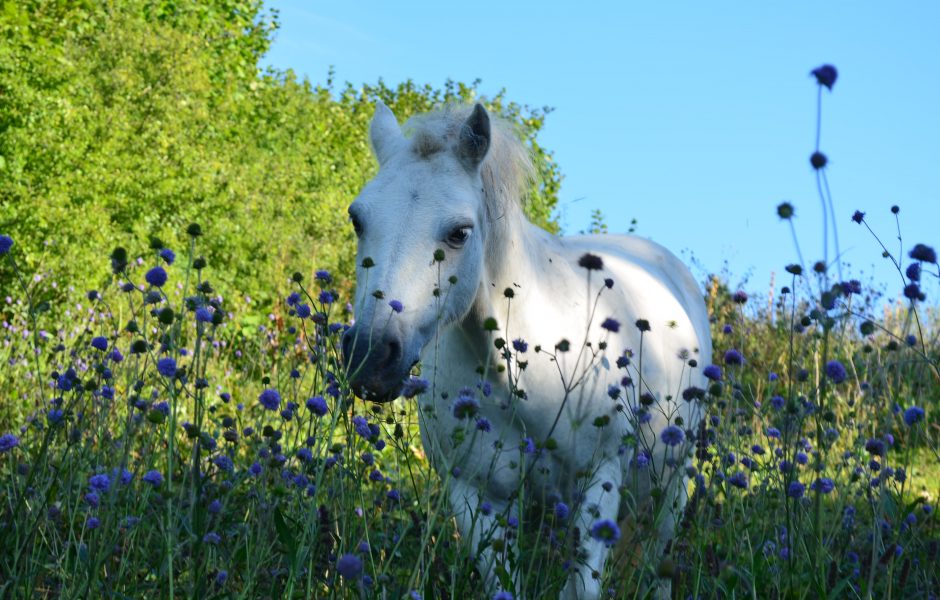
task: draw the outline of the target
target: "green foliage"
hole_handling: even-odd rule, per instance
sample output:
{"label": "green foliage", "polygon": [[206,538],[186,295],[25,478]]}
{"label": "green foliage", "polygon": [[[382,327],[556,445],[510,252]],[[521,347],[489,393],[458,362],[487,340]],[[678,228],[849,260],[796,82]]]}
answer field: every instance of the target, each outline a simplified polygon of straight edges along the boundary
{"label": "green foliage", "polygon": [[[401,119],[444,103],[477,100],[478,84],[447,83],[443,90],[407,82],[395,87],[336,85],[331,73],[323,86],[299,80],[292,71],[260,71],[259,62],[277,26],[276,15],[265,12],[259,0],[198,2],[136,0],[102,3],[4,0],[0,18],[0,229],[23,245],[29,269],[64,276],[78,288],[99,287],[109,278],[107,262],[98,259],[119,244],[129,248],[133,260],[147,248],[140,242],[155,238],[180,251],[187,241],[180,234],[188,222],[200,222],[208,233],[203,250],[217,277],[216,288],[226,296],[234,295],[244,281],[265,282],[252,291],[265,309],[293,269],[328,268],[343,276],[353,269],[352,235],[345,208],[376,168],[365,137],[376,99],[382,99]],[[533,151],[539,175],[528,205],[529,216],[544,228],[558,230],[552,215],[561,181],[557,167],[536,139],[547,111],[522,108],[499,94],[484,103],[493,111],[518,122]],[[0,275],[0,286],[9,287],[9,274]]]}

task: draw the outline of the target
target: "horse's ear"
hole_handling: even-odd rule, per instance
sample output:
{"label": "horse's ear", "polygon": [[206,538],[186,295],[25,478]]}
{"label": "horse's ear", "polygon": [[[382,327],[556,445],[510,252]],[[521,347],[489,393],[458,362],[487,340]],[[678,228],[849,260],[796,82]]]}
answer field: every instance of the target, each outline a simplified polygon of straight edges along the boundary
{"label": "horse's ear", "polygon": [[474,108],[471,114],[461,127],[457,151],[458,157],[469,170],[476,170],[485,157],[491,141],[491,129],[490,120],[486,110],[478,103]]}
{"label": "horse's ear", "polygon": [[385,163],[403,137],[402,133],[395,116],[389,108],[382,102],[378,100],[370,128],[370,136],[372,147],[380,165]]}

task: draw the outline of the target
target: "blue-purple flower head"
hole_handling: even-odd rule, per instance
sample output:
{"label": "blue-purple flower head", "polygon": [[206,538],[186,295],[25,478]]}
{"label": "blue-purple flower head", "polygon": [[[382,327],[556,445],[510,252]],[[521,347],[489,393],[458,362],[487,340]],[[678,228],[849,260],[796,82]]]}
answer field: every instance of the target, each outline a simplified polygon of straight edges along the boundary
{"label": "blue-purple flower head", "polygon": [[199,307],[195,312],[195,317],[198,322],[207,323],[211,323],[213,316],[212,312],[206,307]]}
{"label": "blue-purple flower head", "polygon": [[914,246],[914,248],[910,251],[909,256],[915,260],[928,263],[937,263],[937,256],[936,251],[932,247],[919,243]]}
{"label": "blue-purple flower head", "polygon": [[908,278],[911,282],[916,282],[920,281],[921,275],[921,265],[918,261],[909,265],[906,270],[906,274]]}
{"label": "blue-purple flower head", "polygon": [[327,413],[328,407],[325,399],[321,396],[315,396],[310,398],[306,402],[306,406],[314,415],[322,417]]}
{"label": "blue-purple flower head", "polygon": [[[747,489],[749,485],[749,481],[748,477],[746,473],[742,471],[739,471],[727,479],[731,485],[740,489]],[[742,459],[742,463],[745,461]]]}
{"label": "blue-purple flower head", "polygon": [[860,224],[864,221],[865,213],[857,210],[852,214],[852,219],[855,223]]}
{"label": "blue-purple flower head", "polygon": [[161,473],[157,470],[150,470],[141,477],[142,481],[146,482],[155,488],[159,487],[163,482],[164,479]]}
{"label": "blue-purple flower head", "polygon": [[826,364],[825,369],[826,374],[833,383],[838,384],[844,382],[848,376],[845,368],[839,360],[831,360]]}
{"label": "blue-purple flower head", "polygon": [[346,553],[337,560],[336,565],[337,572],[345,579],[357,579],[361,577],[363,570],[363,562],[359,557],[351,553]]}
{"label": "blue-purple flower head", "polygon": [[831,91],[838,75],[837,69],[832,65],[828,64],[824,64],[812,70],[811,74],[815,77],[818,84],[825,87]]}
{"label": "blue-purple flower head", "polygon": [[712,364],[707,366],[703,369],[703,375],[710,380],[715,381],[720,381],[722,377],[722,372],[720,367],[716,365]]}
{"label": "blue-purple flower head", "polygon": [[726,365],[735,365],[739,366],[744,364],[744,359],[742,354],[737,350],[732,348],[726,351],[724,355],[724,361]]}
{"label": "blue-purple flower head", "polygon": [[453,406],[453,416],[458,419],[467,419],[475,416],[479,408],[479,402],[471,390],[464,388],[459,394]]}
{"label": "blue-purple flower head", "polygon": [[513,349],[517,352],[521,353],[525,353],[528,348],[528,344],[523,339],[519,338],[520,339],[514,339],[512,343]]}
{"label": "blue-purple flower head", "polygon": [[403,304],[398,300],[390,300],[388,304],[395,313],[401,313],[403,310]]}
{"label": "blue-purple flower head", "polygon": [[164,260],[167,265],[172,265],[174,262],[176,257],[174,252],[170,249],[166,248],[162,248],[159,253],[160,258]]}
{"label": "blue-purple flower head", "polygon": [[429,385],[428,381],[424,379],[415,377],[412,377],[406,380],[401,391],[401,395],[406,398],[412,398],[426,391]]}
{"label": "blue-purple flower head", "polygon": [[612,333],[617,333],[620,328],[620,323],[616,320],[612,318],[606,318],[601,324],[601,328],[602,328]]}
{"label": "blue-purple flower head", "polygon": [[107,491],[110,487],[111,481],[108,475],[104,474],[97,474],[89,477],[89,487],[94,490],[101,492],[102,491]]}
{"label": "blue-purple flower head", "polygon": [[157,371],[163,376],[167,378],[171,378],[175,377],[177,370],[177,364],[174,358],[169,357],[165,357],[157,360]]}
{"label": "blue-purple flower head", "polygon": [[557,502],[554,507],[554,515],[556,519],[561,520],[565,520],[570,513],[570,509],[565,503],[561,502]]}
{"label": "blue-purple flower head", "polygon": [[9,253],[13,245],[13,240],[10,236],[6,235],[0,235],[0,255],[4,255]]}
{"label": "blue-purple flower head", "polygon": [[319,296],[319,300],[321,304],[327,305],[332,304],[335,300],[334,295],[329,291],[324,290],[320,292]]}
{"label": "blue-purple flower head", "polygon": [[621,533],[619,527],[614,521],[608,519],[604,519],[595,522],[592,526],[590,533],[591,537],[609,547],[614,545],[619,540]]}
{"label": "blue-purple flower head", "polygon": [[90,344],[92,348],[103,352],[107,350],[108,346],[108,339],[102,336],[97,336],[92,339]]}
{"label": "blue-purple flower head", "polygon": [[904,411],[903,418],[905,422],[908,426],[913,426],[924,419],[925,413],[924,409],[916,406],[912,406]]}
{"label": "blue-purple flower head", "polygon": [[13,434],[6,433],[0,436],[0,454],[8,452],[19,445],[20,441],[18,437]]}
{"label": "blue-purple flower head", "polygon": [[683,430],[679,427],[675,425],[670,425],[663,429],[660,435],[660,439],[668,446],[676,446],[680,444],[684,441],[685,437]]}
{"label": "blue-purple flower head", "polygon": [[259,401],[263,407],[269,410],[276,410],[280,407],[281,397],[278,391],[274,389],[265,389],[259,396]]}
{"label": "blue-purple flower head", "polygon": [[167,281],[168,276],[165,270],[160,266],[156,266],[145,273],[145,279],[152,287],[162,287]]}
{"label": "blue-purple flower head", "polygon": [[789,485],[787,489],[787,496],[791,498],[798,499],[802,498],[805,492],[805,485],[798,481],[792,481]]}
{"label": "blue-purple flower head", "polygon": [[332,283],[333,279],[329,271],[325,270],[317,270],[315,274],[315,279],[325,284],[329,284]]}
{"label": "blue-purple flower head", "polygon": [[824,494],[828,494],[832,492],[835,487],[834,483],[831,478],[821,477],[823,478],[818,478],[810,485],[811,489],[820,493]]}

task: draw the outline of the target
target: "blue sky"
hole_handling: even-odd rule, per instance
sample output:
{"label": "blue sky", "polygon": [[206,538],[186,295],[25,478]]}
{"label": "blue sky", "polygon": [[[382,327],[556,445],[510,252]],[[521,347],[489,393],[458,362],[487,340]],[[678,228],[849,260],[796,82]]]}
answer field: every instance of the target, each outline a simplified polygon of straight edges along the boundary
{"label": "blue sky", "polygon": [[338,80],[360,83],[415,81],[440,86],[447,78],[468,82],[480,77],[482,94],[492,95],[505,87],[508,98],[524,104],[554,107],[539,140],[553,151],[564,175],[558,210],[566,233],[587,229],[592,209],[602,210],[611,232],[626,232],[633,217],[638,220],[638,232],[701,264],[699,278],[728,266],[733,285],[748,277],[747,290],[764,293],[774,271],[780,288],[784,266],[797,259],[789,231],[776,215],[775,207],[786,199],[797,207],[796,226],[804,258],[810,262],[822,256],[821,208],[808,158],[814,146],[816,90],[808,71],[825,62],[840,69],[833,93],[824,94],[821,150],[830,158],[829,180],[834,198],[842,250],[850,274],[886,283],[889,297],[899,294],[898,276],[889,269],[875,240],[849,217],[861,209],[891,250],[898,252],[897,232],[889,207],[898,203],[905,251],[917,242],[940,245],[940,46],[938,2],[706,2],[628,3],[481,2],[469,3],[413,2],[270,2],[279,11],[282,24],[266,63],[307,76],[314,83],[323,82],[331,65]]}

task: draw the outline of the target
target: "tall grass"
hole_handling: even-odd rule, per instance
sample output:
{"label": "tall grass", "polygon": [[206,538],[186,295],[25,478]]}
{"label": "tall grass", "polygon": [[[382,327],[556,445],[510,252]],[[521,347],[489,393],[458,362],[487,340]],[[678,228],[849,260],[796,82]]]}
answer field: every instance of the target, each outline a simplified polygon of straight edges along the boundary
{"label": "tall grass", "polygon": [[[291,277],[291,294],[260,323],[250,299],[217,297],[199,250],[201,229],[194,225],[180,260],[157,243],[136,262],[121,248],[111,254],[114,281],[102,291],[73,290],[50,274],[19,273],[14,240],[0,238],[4,268],[15,271],[19,288],[4,292],[0,380],[0,597],[269,597],[469,598],[486,596],[473,559],[478,550],[459,538],[443,489],[458,469],[433,470],[420,441],[416,403],[407,397],[387,405],[365,404],[350,393],[338,348],[351,314],[329,273]],[[674,597],[935,598],[940,585],[937,569],[940,529],[933,508],[940,493],[940,350],[936,314],[925,308],[919,294],[936,294],[937,265],[927,246],[916,246],[911,259],[893,254],[906,299],[881,311],[878,298],[854,281],[832,280],[828,263],[788,265],[789,281],[763,304],[714,277],[706,289],[717,356],[708,390],[695,391],[706,416],[700,430],[686,432],[695,442],[688,505],[667,556],[645,552],[661,514],[636,511],[601,577],[612,596],[635,598],[652,594],[660,580],[671,580]],[[577,556],[575,531],[564,509],[524,495],[521,523],[502,520],[514,542],[483,536],[509,565],[499,579],[526,598],[558,595]],[[525,360],[523,345],[504,343],[495,356],[512,370]],[[514,449],[522,465],[553,449],[547,440],[532,440],[532,447]],[[501,434],[471,421],[458,435],[488,435],[497,443]],[[637,409],[642,401],[628,385],[617,392]],[[827,186],[820,185],[824,206],[833,208]],[[605,351],[594,346],[586,354],[600,361]],[[413,380],[409,396],[423,387]]]}

